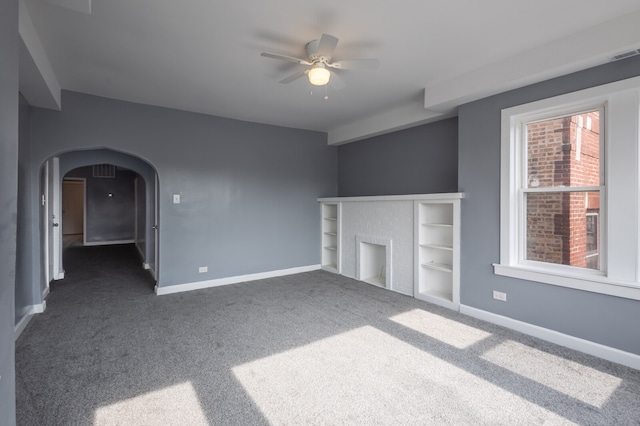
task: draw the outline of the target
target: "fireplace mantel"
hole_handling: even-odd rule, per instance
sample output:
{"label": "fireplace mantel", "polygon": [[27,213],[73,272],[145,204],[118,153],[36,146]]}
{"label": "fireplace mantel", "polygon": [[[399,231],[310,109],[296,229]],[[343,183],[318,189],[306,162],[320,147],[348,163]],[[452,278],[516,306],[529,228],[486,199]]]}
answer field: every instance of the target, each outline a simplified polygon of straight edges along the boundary
{"label": "fireplace mantel", "polygon": [[[459,232],[460,200],[465,197],[463,193],[437,193],[429,194],[320,198],[322,217],[322,265],[324,269],[352,278],[362,280],[403,294],[412,296],[457,310],[459,305]],[[369,265],[376,261],[376,268],[385,274],[371,280],[370,272],[363,272],[362,265]],[[376,259],[361,259],[362,255],[372,256]],[[371,244],[379,246],[375,249]]]}

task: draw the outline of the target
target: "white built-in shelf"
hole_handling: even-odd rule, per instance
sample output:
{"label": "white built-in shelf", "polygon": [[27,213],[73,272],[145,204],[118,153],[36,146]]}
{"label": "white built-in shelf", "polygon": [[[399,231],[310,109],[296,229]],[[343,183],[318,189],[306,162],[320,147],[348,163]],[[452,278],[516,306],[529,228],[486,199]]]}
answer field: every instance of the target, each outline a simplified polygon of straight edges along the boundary
{"label": "white built-in shelf", "polygon": [[446,245],[440,244],[426,243],[424,244],[420,244],[420,247],[437,249],[442,250],[447,250],[451,251],[453,250],[453,246]]}
{"label": "white built-in shelf", "polygon": [[452,265],[443,263],[433,262],[430,262],[426,263],[422,263],[421,265],[422,267],[436,270],[446,272],[450,272],[454,271]]}
{"label": "white built-in shelf", "polygon": [[421,294],[426,298],[438,298],[444,300],[451,300],[453,296],[451,292],[447,292],[443,291],[442,292],[436,291],[432,291],[427,293]]}
{"label": "white built-in shelf", "polygon": [[329,271],[339,273],[340,269],[340,207],[339,203],[321,203],[322,231],[321,244],[322,242],[321,264],[322,268]]}
{"label": "white built-in shelf", "polygon": [[358,202],[369,201],[411,201],[428,202],[433,201],[435,202],[459,200],[464,197],[464,193],[432,193],[428,194],[419,194],[397,195],[367,196],[345,197],[336,197],[318,198],[318,201],[322,203]]}
{"label": "white built-in shelf", "polygon": [[435,200],[429,199],[414,201],[414,215],[416,226],[415,230],[416,234],[415,259],[416,267],[414,275],[414,297],[456,310],[459,310],[459,227],[460,205],[460,197],[455,197]]}
{"label": "white built-in shelf", "polygon": [[385,276],[375,276],[365,279],[364,281],[368,283],[376,286],[385,288],[386,287],[386,283]]}
{"label": "white built-in shelf", "polygon": [[452,224],[446,223],[422,223],[421,226],[430,227],[441,227],[452,228],[453,226]]}
{"label": "white built-in shelf", "polygon": [[[406,294],[413,294],[416,298],[459,311],[460,294],[460,208],[464,193],[434,193],[430,194],[318,198],[321,208],[321,268],[332,272],[348,274],[368,283]],[[407,240],[406,231],[413,226],[413,239]],[[412,217],[407,216],[407,208],[414,208]],[[393,262],[394,256],[401,256],[403,262]],[[367,246],[380,246],[384,249],[372,249]],[[409,246],[413,251],[413,259],[408,251]],[[389,212],[380,219],[380,212]],[[361,250],[372,251],[363,255]],[[391,224],[381,223],[387,219]]]}

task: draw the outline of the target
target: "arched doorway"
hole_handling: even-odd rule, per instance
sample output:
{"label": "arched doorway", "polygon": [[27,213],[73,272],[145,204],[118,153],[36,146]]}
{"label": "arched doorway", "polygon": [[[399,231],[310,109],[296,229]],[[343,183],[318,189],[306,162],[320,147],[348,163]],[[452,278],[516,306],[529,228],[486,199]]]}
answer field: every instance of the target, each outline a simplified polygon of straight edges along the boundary
{"label": "arched doorway", "polygon": [[[129,154],[108,149],[94,149],[67,152],[49,158],[42,167],[41,174],[43,213],[41,229],[42,262],[47,289],[51,280],[64,279],[64,244],[65,228],[75,227],[74,231],[66,233],[75,235],[76,242],[81,234],[80,245],[135,244],[142,261],[141,266],[149,270],[156,282],[159,274],[158,255],[158,223],[157,204],[158,180],[155,168],[144,160]],[[73,226],[65,210],[71,207],[68,203],[64,206],[63,189],[65,182],[82,185],[82,213],[75,211],[70,215],[77,217]],[[78,214],[82,216],[82,229],[78,228]]]}

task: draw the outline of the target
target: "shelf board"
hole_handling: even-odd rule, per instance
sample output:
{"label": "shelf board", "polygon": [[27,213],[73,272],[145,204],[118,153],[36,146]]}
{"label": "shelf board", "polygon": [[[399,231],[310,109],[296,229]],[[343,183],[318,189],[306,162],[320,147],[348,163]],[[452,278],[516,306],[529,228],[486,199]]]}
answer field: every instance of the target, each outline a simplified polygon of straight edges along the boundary
{"label": "shelf board", "polygon": [[421,223],[421,226],[430,227],[445,227],[450,228],[454,226],[452,224],[442,223]]}
{"label": "shelf board", "polygon": [[452,265],[436,262],[429,262],[425,263],[421,263],[421,266],[425,268],[430,269],[437,270],[445,272],[450,272],[454,271]]}
{"label": "shelf board", "polygon": [[337,236],[337,233],[335,232],[324,232],[325,235],[333,236]]}
{"label": "shelf board", "polygon": [[324,246],[323,248],[327,250],[336,251],[337,249],[337,247],[333,246]]}
{"label": "shelf board", "polygon": [[337,218],[333,217],[325,217],[324,220],[333,221],[337,221]]}
{"label": "shelf board", "polygon": [[420,295],[435,298],[443,299],[450,302],[453,300],[452,294],[451,292],[437,291],[433,290],[431,291],[427,290],[425,291],[420,291],[419,293]]}
{"label": "shelf board", "polygon": [[364,282],[380,287],[386,288],[386,278],[383,276],[373,276],[363,280]]}
{"label": "shelf board", "polygon": [[337,272],[337,265],[334,263],[328,263],[322,265],[322,269],[331,271],[332,272]]}
{"label": "shelf board", "polygon": [[451,246],[440,244],[435,244],[427,243],[425,244],[420,244],[420,247],[431,248],[443,250],[453,251],[453,247]]}

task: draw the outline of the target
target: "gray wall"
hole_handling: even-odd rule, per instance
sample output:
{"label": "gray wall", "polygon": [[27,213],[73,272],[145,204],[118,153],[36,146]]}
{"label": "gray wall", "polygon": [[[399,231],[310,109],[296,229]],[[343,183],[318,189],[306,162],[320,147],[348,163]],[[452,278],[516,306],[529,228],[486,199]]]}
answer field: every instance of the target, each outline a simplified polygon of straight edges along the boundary
{"label": "gray wall", "polygon": [[20,94],[19,103],[19,148],[18,171],[18,203],[17,230],[17,244],[18,250],[16,258],[16,277],[15,302],[15,311],[16,323],[24,316],[34,303],[34,277],[31,265],[33,257],[31,251],[27,250],[33,237],[34,229],[37,230],[37,215],[34,216],[29,198],[25,196],[31,186],[30,161],[30,108],[25,98]]}
{"label": "gray wall", "polygon": [[115,178],[93,178],[93,167],[87,166],[70,171],[65,177],[85,177],[86,229],[85,239],[87,243],[117,241],[134,239],[135,225],[135,217],[134,180],[138,175],[134,172],[118,168]]}
{"label": "gray wall", "polygon": [[445,192],[457,192],[458,184],[457,164],[458,160],[458,126],[457,117],[340,146],[338,150],[338,173],[339,196],[394,195]]}
{"label": "gray wall", "polygon": [[145,183],[142,178],[139,177],[135,179],[136,204],[135,209],[136,216],[135,221],[136,230],[135,241],[136,246],[141,253],[144,253],[146,240],[146,236],[144,231],[146,212],[146,204]]}
{"label": "gray wall", "polygon": [[0,425],[15,425],[15,403],[14,330],[15,318],[14,314],[15,302],[14,294],[15,280],[17,202],[18,124],[18,0],[5,0],[0,2],[0,57],[2,65],[0,67],[0,234]]}
{"label": "gray wall", "polygon": [[[459,186],[466,195],[462,205],[461,302],[467,305],[640,355],[640,302],[631,300],[493,275],[492,263],[499,262],[500,154],[500,131],[501,109],[634,76],[640,75],[640,58],[633,58],[562,77],[467,104],[459,107]],[[508,293],[508,304],[492,300],[492,289]]]}
{"label": "gray wall", "polygon": [[[36,177],[43,161],[55,154],[78,149],[110,148],[142,158],[155,168],[159,177],[159,251],[159,286],[164,286],[318,264],[320,241],[318,197],[335,196],[337,192],[337,148],[327,146],[326,134],[259,124],[113,100],[64,91],[62,101],[64,106],[61,112],[32,108],[32,172]],[[182,204],[172,204],[172,194],[181,194]],[[210,272],[199,274],[198,267],[207,265]]]}

